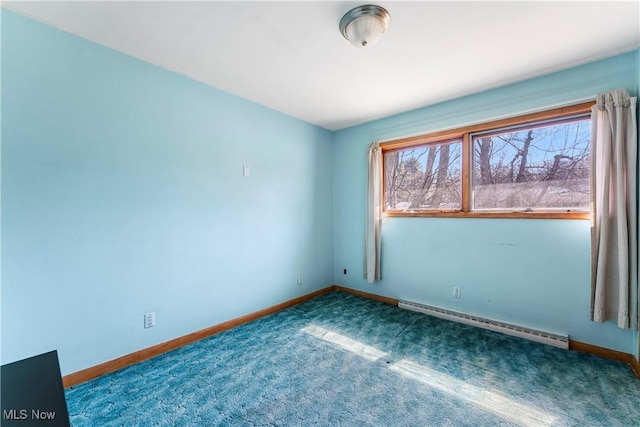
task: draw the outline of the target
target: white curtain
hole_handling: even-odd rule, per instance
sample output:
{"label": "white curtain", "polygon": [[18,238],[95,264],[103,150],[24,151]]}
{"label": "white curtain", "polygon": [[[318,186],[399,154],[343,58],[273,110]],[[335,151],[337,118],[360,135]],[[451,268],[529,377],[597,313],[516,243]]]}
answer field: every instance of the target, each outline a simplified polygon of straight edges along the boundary
{"label": "white curtain", "polygon": [[368,166],[367,193],[366,218],[365,247],[364,262],[364,277],[370,283],[380,280],[381,231],[382,167],[382,156],[380,146],[375,142],[369,147]]}
{"label": "white curtain", "polygon": [[592,110],[591,159],[591,192],[592,284],[591,319],[597,322],[616,321],[620,328],[638,329],[637,242],[637,143],[636,98],[631,98],[625,88],[598,95],[596,102]]}

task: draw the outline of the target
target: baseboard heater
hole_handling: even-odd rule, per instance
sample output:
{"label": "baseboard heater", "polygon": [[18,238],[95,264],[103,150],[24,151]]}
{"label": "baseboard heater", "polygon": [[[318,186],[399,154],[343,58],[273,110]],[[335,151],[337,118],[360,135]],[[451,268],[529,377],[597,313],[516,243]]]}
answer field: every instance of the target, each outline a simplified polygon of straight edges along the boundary
{"label": "baseboard heater", "polygon": [[568,336],[559,335],[496,321],[471,315],[464,313],[404,300],[398,300],[398,307],[461,323],[506,334],[558,347],[565,349],[569,349],[569,343]]}

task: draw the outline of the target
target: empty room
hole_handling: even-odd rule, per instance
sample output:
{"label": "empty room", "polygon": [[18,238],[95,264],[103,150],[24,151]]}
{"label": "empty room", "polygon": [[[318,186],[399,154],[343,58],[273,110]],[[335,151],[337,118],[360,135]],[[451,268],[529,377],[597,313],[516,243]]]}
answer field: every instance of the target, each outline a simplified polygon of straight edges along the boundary
{"label": "empty room", "polygon": [[1,10],[1,345],[2,425],[153,426],[640,426],[640,353],[638,279],[638,93],[640,89],[640,4],[636,1],[387,1],[371,3],[333,1],[3,1]]}

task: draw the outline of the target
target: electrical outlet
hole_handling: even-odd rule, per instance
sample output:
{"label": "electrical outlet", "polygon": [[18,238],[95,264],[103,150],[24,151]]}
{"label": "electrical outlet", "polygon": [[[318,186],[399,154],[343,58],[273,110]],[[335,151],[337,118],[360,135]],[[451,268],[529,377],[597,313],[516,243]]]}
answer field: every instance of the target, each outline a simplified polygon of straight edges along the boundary
{"label": "electrical outlet", "polygon": [[343,274],[346,275],[347,275],[347,270],[345,267],[343,270]]}
{"label": "electrical outlet", "polygon": [[300,273],[298,276],[298,282],[297,280],[298,285],[302,285],[303,283],[303,277]]}
{"label": "electrical outlet", "polygon": [[461,298],[461,288],[459,287],[454,287],[453,290],[453,297],[459,299]]}
{"label": "electrical outlet", "polygon": [[155,312],[149,312],[144,315],[144,328],[148,328],[156,326],[155,325]]}

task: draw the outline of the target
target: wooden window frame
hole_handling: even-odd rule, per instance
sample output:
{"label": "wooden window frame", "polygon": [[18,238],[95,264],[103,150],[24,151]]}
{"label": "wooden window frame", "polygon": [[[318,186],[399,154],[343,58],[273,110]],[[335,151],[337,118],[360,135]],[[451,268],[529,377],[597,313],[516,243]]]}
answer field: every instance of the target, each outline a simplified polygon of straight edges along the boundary
{"label": "wooden window frame", "polygon": [[[385,152],[396,151],[426,144],[441,143],[457,139],[462,141],[462,170],[461,209],[451,210],[405,211],[388,211],[383,208],[383,217],[424,217],[457,218],[498,218],[543,219],[563,219],[586,220],[590,219],[590,212],[552,210],[531,212],[503,210],[477,211],[472,211],[470,193],[472,185],[471,180],[471,134],[530,124],[543,121],[559,120],[570,117],[589,114],[595,102],[593,101],[509,118],[508,118],[422,135],[394,140],[380,143],[383,157]],[[382,169],[382,206],[386,207],[385,176],[383,159]]]}

